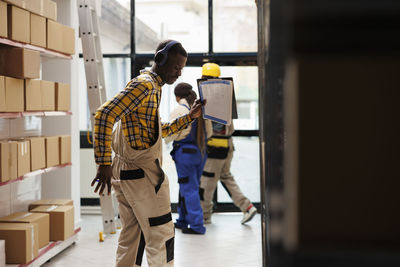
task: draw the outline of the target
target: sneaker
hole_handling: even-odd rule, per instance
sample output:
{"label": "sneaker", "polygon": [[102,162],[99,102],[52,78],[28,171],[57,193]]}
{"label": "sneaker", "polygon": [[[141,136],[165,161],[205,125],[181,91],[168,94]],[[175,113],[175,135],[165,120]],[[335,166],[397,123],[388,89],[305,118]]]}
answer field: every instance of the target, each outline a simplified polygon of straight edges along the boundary
{"label": "sneaker", "polygon": [[183,230],[182,228],[182,233],[187,234],[195,234],[199,235],[204,234],[199,232],[198,232],[190,228],[184,228]]}
{"label": "sneaker", "polygon": [[241,224],[245,224],[245,223],[250,221],[256,214],[257,213],[257,209],[255,208],[253,204],[252,203],[244,213],[242,221],[241,219]]}
{"label": "sneaker", "polygon": [[204,218],[204,224],[211,224],[212,222],[211,217],[207,217],[209,218]]}

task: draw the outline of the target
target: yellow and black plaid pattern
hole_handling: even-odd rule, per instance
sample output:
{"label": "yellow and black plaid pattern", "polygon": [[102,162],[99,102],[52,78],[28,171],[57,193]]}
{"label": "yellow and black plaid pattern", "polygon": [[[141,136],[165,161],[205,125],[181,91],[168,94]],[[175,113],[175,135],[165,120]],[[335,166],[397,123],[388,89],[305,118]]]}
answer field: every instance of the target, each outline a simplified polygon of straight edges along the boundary
{"label": "yellow and black plaid pattern", "polygon": [[[139,150],[148,148],[155,143],[158,136],[157,131],[158,126],[157,115],[161,97],[161,89],[162,81],[160,76],[150,71],[142,70],[140,75],[129,82],[123,91],[119,92],[115,97],[108,101],[99,108],[95,115],[94,140],[95,138],[95,160],[98,165],[111,165],[111,145],[113,126],[119,119],[121,121],[125,138],[132,148]],[[162,123],[162,137],[171,135],[185,128],[192,120],[188,114],[175,120],[170,123]]]}

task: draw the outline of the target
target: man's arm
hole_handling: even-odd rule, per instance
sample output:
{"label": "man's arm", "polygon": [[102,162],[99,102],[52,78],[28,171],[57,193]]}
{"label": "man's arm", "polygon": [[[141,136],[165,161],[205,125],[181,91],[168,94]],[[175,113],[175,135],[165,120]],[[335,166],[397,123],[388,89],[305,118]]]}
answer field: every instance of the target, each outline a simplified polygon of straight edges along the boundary
{"label": "man's arm", "polygon": [[171,135],[175,133],[180,131],[185,128],[196,118],[202,115],[202,106],[206,104],[206,100],[202,103],[198,100],[196,100],[195,104],[194,104],[189,112],[189,114],[180,117],[169,123],[162,123],[162,137],[170,136]]}
{"label": "man's arm", "polygon": [[95,132],[94,137],[95,160],[98,165],[97,173],[91,184],[92,187],[97,183],[94,193],[97,193],[98,189],[101,196],[106,186],[109,195],[111,192],[111,180],[112,176],[111,157],[111,139],[113,127],[116,122],[123,117],[138,108],[141,104],[143,100],[147,96],[149,91],[148,89],[149,85],[141,83],[130,82],[125,89],[115,96],[114,98],[107,102],[98,109],[95,115],[95,124],[94,128]]}
{"label": "man's arm", "polygon": [[[185,107],[179,105],[171,112],[170,117],[170,121],[176,120],[178,118],[184,116],[189,113],[189,110]],[[181,134],[189,130],[190,133],[190,127],[186,126],[185,128],[178,132],[171,135],[165,137],[164,140],[166,144],[167,144],[175,140],[181,136],[186,136]],[[167,126],[163,126],[166,127],[167,129]]]}
{"label": "man's arm", "polygon": [[137,109],[141,104],[144,98],[148,96],[148,85],[145,83],[140,83],[132,82],[127,85],[125,89],[101,106],[97,111],[95,115],[94,138],[95,160],[98,165],[111,165],[111,138],[114,124],[126,115]]}

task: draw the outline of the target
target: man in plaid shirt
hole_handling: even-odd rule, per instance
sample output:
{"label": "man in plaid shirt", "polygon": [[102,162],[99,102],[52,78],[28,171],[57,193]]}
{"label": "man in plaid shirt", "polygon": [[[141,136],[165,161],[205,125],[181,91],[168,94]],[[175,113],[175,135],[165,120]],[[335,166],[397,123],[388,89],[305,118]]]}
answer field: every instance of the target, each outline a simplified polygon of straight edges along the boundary
{"label": "man in plaid shirt", "polygon": [[[162,157],[161,144],[161,137],[165,137],[178,132],[187,127],[193,120],[201,115],[202,104],[198,101],[192,108],[189,114],[178,118],[170,123],[160,123],[159,110],[161,95],[161,86],[165,84],[173,84],[179,77],[187,59],[187,53],[179,42],[172,40],[165,40],[158,45],[154,59],[155,63],[150,70],[142,70],[139,76],[130,81],[124,90],[119,93],[100,107],[95,114],[94,142],[95,146],[95,161],[99,165],[96,177],[92,182],[92,187],[97,183],[95,190],[102,194],[106,187],[109,195],[112,184],[119,202],[119,208],[122,226],[117,253],[117,267],[136,266],[141,266],[142,258],[145,248],[149,266],[173,266],[174,253],[174,228],[171,215],[168,179],[161,168]],[[110,157],[113,149],[115,155],[114,160]],[[116,123],[115,132],[113,129]]]}

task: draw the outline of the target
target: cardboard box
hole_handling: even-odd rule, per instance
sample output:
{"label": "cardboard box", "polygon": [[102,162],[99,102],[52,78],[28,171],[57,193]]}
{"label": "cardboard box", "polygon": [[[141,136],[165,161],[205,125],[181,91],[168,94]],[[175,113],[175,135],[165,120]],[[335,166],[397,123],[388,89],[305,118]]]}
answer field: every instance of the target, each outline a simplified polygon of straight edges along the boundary
{"label": "cardboard box", "polygon": [[55,83],[53,82],[41,80],[41,87],[42,105],[42,109],[45,111],[54,111],[55,109]]}
{"label": "cardboard box", "polygon": [[63,135],[65,136],[60,136],[60,141],[59,139],[60,145],[60,164],[65,164],[71,162],[71,136],[69,135]]}
{"label": "cardboard box", "polygon": [[49,137],[45,137],[46,151],[46,168],[54,166],[59,165],[60,158],[59,151],[59,137],[57,136],[53,136]]}
{"label": "cardboard box", "polygon": [[49,244],[50,226],[50,218],[49,214],[45,213],[37,213],[21,212],[17,212],[5,217],[0,218],[0,223],[32,223],[30,224],[36,223],[38,226],[38,241],[39,249]]}
{"label": "cardboard box", "polygon": [[3,182],[10,180],[16,179],[18,177],[17,174],[18,170],[17,165],[17,144],[14,142],[4,141],[0,141],[1,158],[0,160],[1,164],[0,169],[1,169],[0,174],[0,180]]}
{"label": "cardboard box", "polygon": [[9,180],[9,172],[10,154],[10,150],[9,146],[7,142],[0,142],[0,182],[5,182]]}
{"label": "cardboard box", "polygon": [[62,24],[60,24],[54,21],[47,19],[47,48],[53,50],[57,51],[61,51],[62,49],[62,35],[63,37],[62,30]]}
{"label": "cardboard box", "polygon": [[25,81],[24,93],[25,97],[25,111],[39,111],[43,110],[42,105],[41,85],[41,81],[39,80],[27,79]]}
{"label": "cardboard box", "polygon": [[69,55],[75,54],[75,31],[73,28],[63,25],[63,43],[62,52],[64,53],[71,54]]}
{"label": "cardboard box", "polygon": [[4,2],[0,1],[0,37],[4,37],[7,38],[8,36],[8,27],[7,4]]}
{"label": "cardboard box", "polygon": [[42,0],[43,2],[43,16],[50,19],[54,21],[57,21],[57,5],[54,1],[48,0]]}
{"label": "cardboard box", "polygon": [[47,48],[53,50],[61,52],[67,54],[75,54],[75,31],[73,28],[69,27],[48,19],[47,22]]}
{"label": "cardboard box", "polygon": [[4,76],[0,76],[0,112],[5,112],[6,110],[6,97],[5,82],[5,78]]}
{"label": "cardboard box", "polygon": [[30,42],[32,45],[36,45],[45,48],[47,39],[46,40],[47,35],[46,34],[46,19],[43,17],[31,13],[30,16]]}
{"label": "cardboard box", "polygon": [[41,206],[54,206],[52,205],[59,206],[73,206],[73,200],[69,199],[41,199],[43,200],[38,200],[34,202],[33,202],[29,205],[29,209],[30,211],[35,208]]}
{"label": "cardboard box", "polygon": [[30,148],[31,156],[30,155],[31,163],[31,171],[33,171],[47,167],[46,166],[45,138],[43,137],[29,137],[30,144]]}
{"label": "cardboard box", "polygon": [[56,83],[56,95],[55,99],[56,103],[56,110],[59,111],[69,111],[70,109],[70,86],[69,84],[61,83]]}
{"label": "cardboard box", "polygon": [[27,1],[26,2],[26,10],[27,10],[37,15],[43,16],[43,0],[29,0]]}
{"label": "cardboard box", "polygon": [[26,264],[37,256],[38,256],[38,224],[22,223],[0,223],[0,239],[5,240],[6,248],[6,264]]}
{"label": "cardboard box", "polygon": [[37,212],[42,213],[48,213],[50,216],[50,241],[66,240],[74,234],[74,206],[40,206],[31,210],[32,214]]}
{"label": "cardboard box", "polygon": [[27,5],[26,6],[26,1],[30,1],[28,0],[3,0],[6,2],[15,6],[20,7],[24,9],[26,9]]}
{"label": "cardboard box", "polygon": [[19,177],[25,175],[25,174],[30,172],[31,168],[30,159],[30,145],[29,140],[14,140],[17,144],[17,176]]}
{"label": "cardboard box", "polygon": [[29,11],[20,8],[12,5],[8,5],[8,12],[7,16],[8,24],[8,38],[18,42],[29,43],[30,41],[30,15]]}
{"label": "cardboard box", "polygon": [[22,48],[12,47],[0,46],[0,75],[18,78],[40,78],[40,52]]}
{"label": "cardboard box", "polygon": [[23,112],[24,110],[24,80],[7,77],[5,77],[5,95],[6,111],[9,112]]}

